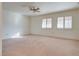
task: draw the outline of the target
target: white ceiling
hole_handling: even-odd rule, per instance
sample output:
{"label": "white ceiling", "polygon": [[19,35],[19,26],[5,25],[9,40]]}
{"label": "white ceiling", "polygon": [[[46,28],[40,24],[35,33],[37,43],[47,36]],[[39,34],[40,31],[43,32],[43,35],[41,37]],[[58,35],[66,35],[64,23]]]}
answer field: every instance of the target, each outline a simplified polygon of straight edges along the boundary
{"label": "white ceiling", "polygon": [[[4,10],[13,11],[13,12],[17,12],[21,13],[25,15],[32,16],[45,14],[53,12],[64,11],[62,10],[67,10],[75,8],[78,8],[79,7],[79,3],[77,2],[4,2],[3,5]],[[29,6],[35,6],[40,8],[40,12],[34,13],[33,12],[29,10]]]}

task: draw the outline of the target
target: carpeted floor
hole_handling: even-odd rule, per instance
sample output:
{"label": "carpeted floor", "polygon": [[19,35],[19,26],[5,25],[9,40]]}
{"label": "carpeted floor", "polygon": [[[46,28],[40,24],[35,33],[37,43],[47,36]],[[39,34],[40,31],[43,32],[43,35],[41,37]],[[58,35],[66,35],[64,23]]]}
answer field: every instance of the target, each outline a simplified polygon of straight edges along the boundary
{"label": "carpeted floor", "polygon": [[22,38],[7,39],[3,40],[2,43],[2,55],[5,56],[79,56],[79,41],[77,40],[70,40],[60,39],[45,37],[39,36],[35,36],[29,35],[31,36],[26,36]]}

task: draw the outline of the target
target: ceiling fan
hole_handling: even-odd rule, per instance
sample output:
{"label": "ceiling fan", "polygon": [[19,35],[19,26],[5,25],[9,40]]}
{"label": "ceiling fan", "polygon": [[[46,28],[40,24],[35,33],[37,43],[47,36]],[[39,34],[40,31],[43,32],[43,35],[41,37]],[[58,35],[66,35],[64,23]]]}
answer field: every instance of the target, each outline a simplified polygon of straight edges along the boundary
{"label": "ceiling fan", "polygon": [[38,7],[33,7],[35,6],[31,7],[30,6],[30,11],[36,12],[40,12],[40,8]]}

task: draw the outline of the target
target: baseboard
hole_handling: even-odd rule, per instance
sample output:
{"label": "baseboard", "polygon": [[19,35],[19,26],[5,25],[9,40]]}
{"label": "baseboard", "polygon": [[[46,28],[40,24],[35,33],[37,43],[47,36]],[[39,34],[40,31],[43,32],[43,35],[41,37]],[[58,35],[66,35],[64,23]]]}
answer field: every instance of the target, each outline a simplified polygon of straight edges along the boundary
{"label": "baseboard", "polygon": [[79,42],[79,39],[74,39],[62,37],[51,36],[38,34],[30,34],[28,35],[40,36],[53,38],[59,39],[70,40],[78,40]]}
{"label": "baseboard", "polygon": [[20,36],[27,36],[32,34],[23,34]]}
{"label": "baseboard", "polygon": [[[47,37],[59,39],[70,40],[78,40],[79,42],[79,39],[74,39],[62,37],[51,36],[47,35],[37,34],[23,34],[20,36],[30,36],[28,35],[38,36]],[[6,38],[1,39],[3,40],[6,39]],[[9,38],[7,38],[7,39],[11,39]]]}

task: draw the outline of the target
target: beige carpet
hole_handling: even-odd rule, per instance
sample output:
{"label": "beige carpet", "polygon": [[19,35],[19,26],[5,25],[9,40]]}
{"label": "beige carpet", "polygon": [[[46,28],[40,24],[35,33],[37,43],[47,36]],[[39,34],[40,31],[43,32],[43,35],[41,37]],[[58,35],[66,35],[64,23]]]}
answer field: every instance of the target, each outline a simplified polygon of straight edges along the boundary
{"label": "beige carpet", "polygon": [[75,56],[79,56],[79,41],[77,40],[68,40],[60,39],[45,37],[38,36],[34,36],[30,35],[32,36],[28,36],[21,38],[13,39],[9,39],[3,40],[2,45],[3,45],[2,48],[3,48],[2,51],[2,55],[5,56],[70,56],[74,55]]}

